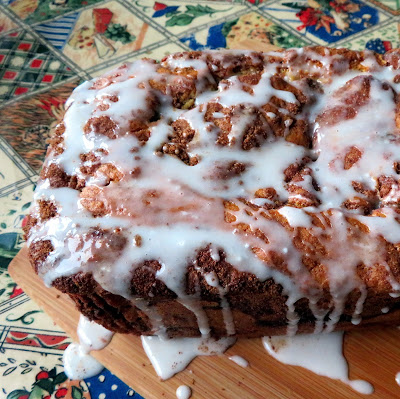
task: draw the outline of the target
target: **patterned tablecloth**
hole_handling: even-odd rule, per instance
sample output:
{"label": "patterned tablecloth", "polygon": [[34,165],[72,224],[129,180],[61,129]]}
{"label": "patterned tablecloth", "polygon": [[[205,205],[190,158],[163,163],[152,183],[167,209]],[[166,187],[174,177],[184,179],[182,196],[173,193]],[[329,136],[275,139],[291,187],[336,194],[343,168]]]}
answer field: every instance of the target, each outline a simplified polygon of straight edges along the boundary
{"label": "patterned tablecloth", "polygon": [[96,76],[115,65],[145,56],[159,59],[171,52],[193,49],[239,48],[245,43],[271,43],[284,48],[314,44],[362,49],[367,48],[382,53],[399,44],[400,0],[284,0],[194,1],[105,0],[0,0],[0,283],[0,399],[111,398],[141,397],[107,370],[95,377],[82,381],[69,381],[63,372],[62,353],[71,341],[12,280],[7,272],[7,266],[23,244],[21,229],[25,213],[29,207],[50,132],[63,117],[65,100],[80,81]]}

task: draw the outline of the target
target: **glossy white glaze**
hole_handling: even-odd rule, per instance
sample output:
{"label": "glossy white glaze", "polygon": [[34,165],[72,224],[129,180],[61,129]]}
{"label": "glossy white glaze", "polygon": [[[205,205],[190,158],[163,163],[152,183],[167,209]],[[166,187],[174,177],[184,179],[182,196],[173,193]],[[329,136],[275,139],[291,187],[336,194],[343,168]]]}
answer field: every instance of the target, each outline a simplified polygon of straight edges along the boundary
{"label": "glossy white glaze", "polygon": [[176,391],[176,395],[177,399],[188,399],[191,397],[192,393],[192,391],[190,387],[185,385],[182,385],[178,387]]}
{"label": "glossy white glaze", "polygon": [[244,358],[238,355],[232,355],[234,356],[230,356],[229,359],[238,365],[245,368],[249,366],[249,362]]}
{"label": "glossy white glaze", "polygon": [[89,320],[81,315],[78,325],[78,331],[79,343],[71,343],[64,352],[63,357],[64,368],[67,375],[70,379],[80,379],[89,378],[99,373],[104,368],[102,364],[92,357],[89,353],[93,350],[100,350],[107,346],[112,339],[113,333],[100,325]]}
{"label": "glossy white glaze", "polygon": [[398,385],[400,385],[400,372],[398,372],[397,374],[396,372],[395,380]]}
{"label": "glossy white glaze", "polygon": [[159,377],[165,380],[170,378],[177,373],[185,369],[190,362],[197,356],[201,356],[220,355],[231,346],[235,343],[235,338],[222,338],[218,340],[211,338],[178,338],[166,340],[162,340],[158,337],[154,336],[141,336],[142,344],[145,351]]}
{"label": "glossy white glaze", "polygon": [[71,343],[63,353],[63,358],[64,370],[67,376],[72,380],[81,380],[85,378],[89,378],[96,375],[103,370],[104,366],[100,363],[94,358],[80,345],[76,343]]}
{"label": "glossy white glaze", "polygon": [[269,354],[282,363],[302,367],[319,375],[339,380],[348,385],[358,392],[365,394],[372,394],[374,390],[372,385],[366,381],[360,380],[349,380],[348,373],[348,365],[343,353],[343,332],[330,332],[332,333],[312,334],[304,334],[291,337],[276,336],[274,337],[264,337],[262,341],[265,348]]}

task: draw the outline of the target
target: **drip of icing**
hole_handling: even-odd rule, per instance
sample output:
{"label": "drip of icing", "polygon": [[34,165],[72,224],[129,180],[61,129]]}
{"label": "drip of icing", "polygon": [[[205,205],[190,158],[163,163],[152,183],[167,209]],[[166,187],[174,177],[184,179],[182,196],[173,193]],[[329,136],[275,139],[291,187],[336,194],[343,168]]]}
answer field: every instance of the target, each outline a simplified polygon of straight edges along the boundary
{"label": "drip of icing", "polygon": [[75,343],[71,343],[64,352],[63,356],[63,360],[64,368],[66,375],[72,380],[80,380],[92,377],[96,375],[101,372],[105,367],[94,358],[79,344]]}
{"label": "drip of icing", "polygon": [[185,306],[186,308],[194,313],[196,317],[199,330],[203,338],[209,338],[211,330],[209,324],[208,318],[206,313],[200,302],[199,296],[191,296],[182,294],[179,302]]}
{"label": "drip of icing", "polygon": [[231,311],[230,306],[225,296],[227,294],[227,290],[222,287],[219,283],[219,279],[215,272],[212,272],[204,274],[206,281],[209,285],[218,289],[219,294],[221,302],[223,317],[226,328],[227,336],[231,336],[235,334],[235,329],[232,312]]}
{"label": "drip of icing", "polygon": [[397,374],[396,372],[395,380],[398,385],[400,385],[400,372],[398,372]]}
{"label": "drip of icing", "polygon": [[88,320],[88,319],[81,315],[78,325],[78,335],[80,343],[73,343],[68,346],[63,355],[63,361],[66,374],[71,380],[89,378],[98,374],[105,367],[90,355],[90,351],[95,350],[100,350],[107,346],[112,339],[113,333],[98,324]]}
{"label": "drip of icing", "polygon": [[93,350],[97,351],[102,349],[108,345],[112,338],[114,333],[108,330],[102,326],[94,322],[89,320],[84,316],[81,315],[78,325],[78,331],[77,329],[80,345],[89,351]]}
{"label": "drip of icing", "polygon": [[197,356],[202,356],[219,355],[225,352],[228,348],[234,344],[236,338],[222,338],[218,340],[211,338],[176,338],[165,341],[156,336],[142,336],[141,338],[143,347],[158,376],[164,380],[168,379],[177,373],[185,369],[188,364]]}
{"label": "drip of icing", "polygon": [[238,365],[244,368],[248,367],[249,366],[249,362],[245,359],[242,357],[238,355],[232,355],[234,356],[230,356],[229,359]]}
{"label": "drip of icing", "polygon": [[176,395],[177,399],[188,399],[191,397],[192,393],[192,391],[190,387],[185,385],[182,385],[178,387],[176,391]]}
{"label": "drip of icing", "polygon": [[339,380],[348,385],[354,390],[363,394],[372,394],[374,390],[372,385],[366,381],[362,380],[350,380],[348,376],[348,365],[346,360],[343,355],[343,332],[332,332],[328,333],[310,335],[306,334],[289,337],[278,336],[274,337],[264,337],[262,341],[265,348],[272,357],[285,364],[303,367],[319,375]]}
{"label": "drip of icing", "polygon": [[142,299],[135,299],[135,306],[146,314],[152,322],[152,327],[154,331],[154,334],[164,340],[168,339],[168,334],[167,336],[166,328],[163,323],[162,318],[155,306],[150,306],[148,302]]}

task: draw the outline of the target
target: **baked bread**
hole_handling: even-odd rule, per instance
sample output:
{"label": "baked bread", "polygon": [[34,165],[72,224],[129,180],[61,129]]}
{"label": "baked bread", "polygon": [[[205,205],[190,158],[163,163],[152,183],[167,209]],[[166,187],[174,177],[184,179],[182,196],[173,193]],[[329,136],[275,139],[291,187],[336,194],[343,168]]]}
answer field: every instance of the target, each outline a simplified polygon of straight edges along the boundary
{"label": "baked bread", "polygon": [[317,47],[262,53],[247,51],[184,52],[168,56],[159,63],[147,58],[118,68],[79,86],[67,102],[65,118],[55,129],[35,194],[35,201],[25,227],[31,264],[45,282],[70,295],[83,315],[117,332],[148,335],[185,336],[211,335],[216,337],[233,335],[249,337],[349,329],[359,324],[399,323],[400,289],[400,174],[399,49],[383,54]]}

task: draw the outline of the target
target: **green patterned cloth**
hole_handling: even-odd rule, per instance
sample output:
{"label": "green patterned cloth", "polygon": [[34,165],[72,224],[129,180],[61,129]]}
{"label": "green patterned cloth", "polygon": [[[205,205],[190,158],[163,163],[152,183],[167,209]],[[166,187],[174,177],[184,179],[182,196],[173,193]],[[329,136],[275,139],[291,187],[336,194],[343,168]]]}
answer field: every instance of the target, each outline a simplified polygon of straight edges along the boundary
{"label": "green patterned cloth", "polygon": [[0,6],[0,270],[0,399],[101,398],[141,397],[106,370],[96,377],[83,381],[68,381],[63,372],[62,353],[71,341],[11,279],[7,271],[8,264],[23,245],[22,222],[30,203],[51,130],[63,117],[65,100],[80,81],[91,78],[118,64],[145,56],[160,59],[171,52],[223,48],[238,48],[252,44],[272,44],[283,48],[316,44],[357,49],[367,48],[382,53],[399,45],[400,0],[328,0],[208,1],[204,0],[182,1],[115,0],[111,1],[81,0],[1,0]]}

